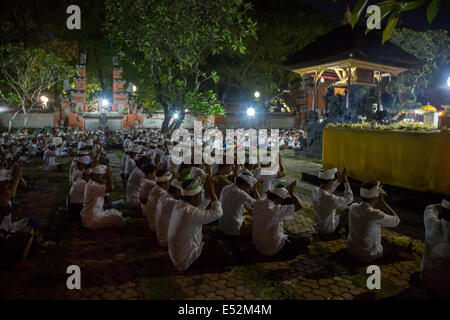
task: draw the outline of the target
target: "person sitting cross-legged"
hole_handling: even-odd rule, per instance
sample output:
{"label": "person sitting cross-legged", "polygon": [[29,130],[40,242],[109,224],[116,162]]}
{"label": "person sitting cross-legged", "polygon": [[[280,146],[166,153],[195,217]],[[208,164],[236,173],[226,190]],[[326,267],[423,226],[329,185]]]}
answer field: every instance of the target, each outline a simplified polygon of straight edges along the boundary
{"label": "person sitting cross-legged", "polygon": [[[338,216],[336,213],[336,209],[344,208],[353,201],[353,194],[347,179],[347,168],[345,167],[337,180],[335,180],[336,168],[332,169],[321,169],[319,173],[320,185],[318,189],[313,190],[312,196],[315,210],[314,223],[314,227],[319,233],[327,235],[337,232],[344,227],[348,229],[348,209],[343,211]],[[344,196],[340,197],[333,194],[340,183],[344,183],[345,189]]]}
{"label": "person sitting cross-legged", "polygon": [[420,275],[421,279],[426,286],[436,292],[446,297],[450,297],[450,196],[447,196],[443,199],[441,204],[430,205],[426,207],[424,214],[425,234],[425,244]]}
{"label": "person sitting cross-legged", "polygon": [[63,171],[65,166],[65,165],[60,163],[60,164],[56,163],[55,159],[56,157],[60,157],[60,152],[56,149],[56,145],[53,141],[48,144],[47,149],[44,153],[43,156],[44,167],[44,171],[50,172]]}
{"label": "person sitting cross-legged", "polygon": [[80,213],[83,208],[84,197],[84,193],[86,185],[90,181],[91,169],[89,168],[85,168],[82,173],[82,176],[75,181],[72,185],[70,189],[67,201],[68,205],[68,215],[70,220],[76,221],[80,221],[81,219]]}
{"label": "person sitting cross-legged", "polygon": [[166,192],[158,192],[159,196],[156,204],[155,217],[155,230],[159,245],[163,247],[168,247],[168,233],[169,225],[172,213],[181,196],[182,185],[183,181],[176,179],[171,180],[172,176],[168,170],[160,170],[159,174],[157,177],[157,182],[159,187],[168,191]]}
{"label": "person sitting cross-legged", "polygon": [[196,180],[190,179],[184,182],[182,186],[182,198],[177,203],[173,210],[168,232],[168,250],[170,258],[174,265],[178,270],[183,271],[189,268],[195,262],[197,266],[207,265],[205,266],[217,265],[224,266],[232,262],[232,254],[230,248],[217,244],[206,244],[203,242],[202,225],[210,223],[220,218],[223,214],[222,207],[215,192],[212,178],[209,175],[205,177],[204,187],[206,197],[211,200],[211,208],[208,210],[203,210],[199,208],[202,200],[202,194],[203,186]]}
{"label": "person sitting cross-legged", "polygon": [[142,157],[135,160],[136,165],[129,176],[126,187],[126,199],[128,204],[131,208],[135,208],[139,206],[139,198],[141,191],[141,185],[145,176],[144,172],[142,170],[145,165],[151,160],[146,157]]}
{"label": "person sitting cross-legged", "polygon": [[289,256],[294,255],[310,243],[310,239],[295,236],[289,237],[285,234],[283,221],[294,219],[294,213],[302,208],[300,200],[295,194],[296,180],[285,188],[277,187],[267,191],[266,196],[255,201],[253,205],[253,222],[252,233],[253,243],[257,251],[263,255],[268,256],[273,256],[277,254],[280,256]]}
{"label": "person sitting cross-legged", "polygon": [[220,197],[220,201],[222,204],[223,212],[223,216],[219,219],[218,228],[220,232],[229,237],[238,237],[242,234],[244,237],[247,233],[251,234],[251,229],[247,232],[244,230],[240,230],[245,218],[243,215],[243,211],[244,207],[251,208],[256,200],[256,199],[250,196],[251,191],[259,197],[257,190],[262,182],[258,182],[254,177],[244,174],[240,174],[236,179],[235,183],[225,186],[222,190]]}
{"label": "person sitting cross-legged", "polygon": [[107,193],[113,191],[113,183],[111,169],[105,165],[97,165],[92,170],[91,180],[86,185],[84,193],[84,197],[83,208],[80,214],[83,227],[93,230],[114,227],[121,227],[125,225],[125,221],[122,217],[122,213],[115,209],[104,210],[104,199]]}
{"label": "person sitting cross-legged", "polygon": [[[366,182],[361,185],[360,194],[362,199],[362,203],[355,203],[350,206],[349,217],[349,233],[347,241],[347,248],[351,255],[361,261],[366,262],[371,262],[383,256],[383,244],[385,248],[385,254],[390,254],[396,251],[394,244],[382,239],[381,232],[381,227],[395,227],[400,223],[400,219],[397,214],[386,202],[384,198],[385,192],[380,186],[380,182]],[[377,204],[381,209],[374,208]]]}

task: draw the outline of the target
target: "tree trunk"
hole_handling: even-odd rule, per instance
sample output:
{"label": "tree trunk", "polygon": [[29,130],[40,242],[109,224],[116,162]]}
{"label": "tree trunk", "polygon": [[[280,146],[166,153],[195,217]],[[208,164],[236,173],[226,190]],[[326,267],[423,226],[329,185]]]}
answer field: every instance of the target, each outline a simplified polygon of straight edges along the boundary
{"label": "tree trunk", "polygon": [[12,125],[13,120],[15,119],[18,114],[19,114],[20,110],[18,110],[18,112],[17,110],[11,118],[10,117],[8,128],[8,133],[10,133]]}
{"label": "tree trunk", "polygon": [[170,114],[169,107],[166,102],[162,103],[164,112],[164,118],[161,130],[163,134],[164,133],[167,133],[169,128]]}

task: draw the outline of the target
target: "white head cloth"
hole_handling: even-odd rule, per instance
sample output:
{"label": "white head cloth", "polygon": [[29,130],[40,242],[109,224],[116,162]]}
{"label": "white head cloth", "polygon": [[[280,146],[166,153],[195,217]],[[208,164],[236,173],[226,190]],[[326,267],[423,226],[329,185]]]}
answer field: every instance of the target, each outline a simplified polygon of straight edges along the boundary
{"label": "white head cloth", "polygon": [[274,194],[283,199],[290,198],[290,195],[287,189],[285,188],[274,188],[269,191]]}
{"label": "white head cloth", "polygon": [[[194,196],[200,193],[203,189],[202,185],[197,181],[195,181],[189,185],[188,188],[191,187],[191,188],[192,189],[182,189],[181,192],[182,196]],[[192,186],[193,186],[195,187],[192,188]]]}
{"label": "white head cloth", "polygon": [[90,163],[91,161],[90,157],[86,155],[84,156],[82,156],[77,159],[78,162],[86,165]]}
{"label": "white head cloth", "polygon": [[242,174],[241,173],[238,177],[245,181],[245,182],[253,188],[257,181],[257,179],[250,175]]}
{"label": "white head cloth", "polygon": [[443,198],[441,205],[442,203],[442,207],[443,207],[450,210],[450,201],[448,201],[444,199]]}
{"label": "white head cloth", "polygon": [[168,171],[165,175],[158,177],[156,177],[156,181],[159,182],[165,182],[169,181],[172,177],[172,174],[169,172]]}
{"label": "white head cloth", "polygon": [[377,184],[370,189],[362,188],[361,186],[360,191],[360,196],[369,199],[378,197],[380,193],[386,195],[386,192],[381,188],[380,183],[378,180]]}
{"label": "white head cloth", "polygon": [[324,168],[320,170],[318,176],[319,178],[327,180],[331,180],[334,179],[335,175],[337,172],[338,171],[337,168],[329,169],[324,169]]}
{"label": "white head cloth", "polygon": [[95,166],[92,170],[92,173],[95,174],[105,174],[106,172],[106,167],[107,169],[106,165],[99,165]]}
{"label": "white head cloth", "polygon": [[141,147],[138,145],[134,145],[131,150],[131,152],[136,153],[140,153],[141,151]]}

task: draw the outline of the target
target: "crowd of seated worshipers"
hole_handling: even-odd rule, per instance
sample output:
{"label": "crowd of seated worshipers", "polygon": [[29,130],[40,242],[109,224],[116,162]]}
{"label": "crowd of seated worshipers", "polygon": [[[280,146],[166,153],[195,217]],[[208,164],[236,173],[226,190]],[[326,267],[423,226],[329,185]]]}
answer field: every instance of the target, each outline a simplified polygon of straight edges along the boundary
{"label": "crowd of seated worshipers", "polygon": [[[246,260],[249,250],[255,250],[260,256],[286,258],[295,256],[308,246],[310,239],[297,234],[287,233],[284,228],[284,221],[293,219],[296,212],[302,208],[302,202],[296,194],[296,180],[290,183],[284,182],[285,172],[281,155],[275,170],[267,172],[273,163],[217,164],[174,164],[170,155],[175,144],[158,130],[140,130],[105,132],[98,130],[93,132],[44,132],[28,139],[29,143],[37,145],[34,157],[42,157],[45,171],[67,170],[69,175],[70,189],[67,199],[69,217],[88,229],[119,228],[126,224],[121,212],[110,202],[109,193],[114,190],[113,177],[105,147],[120,148],[123,152],[120,169],[121,182],[125,189],[127,205],[144,215],[150,231],[155,233],[159,245],[166,248],[171,261],[176,269],[183,271],[196,266],[225,265],[239,264]],[[381,227],[394,228],[400,224],[400,216],[386,203],[386,193],[378,182],[364,182],[359,189],[360,203],[354,202],[353,193],[347,179],[347,167],[342,170],[324,168],[319,171],[320,186],[313,190],[314,226],[319,235],[332,236],[339,233],[346,238],[348,255],[361,262],[375,264],[386,255],[412,256],[411,246],[402,249],[381,236]],[[37,223],[31,219],[14,221],[11,200],[24,182],[21,177],[20,154],[7,155],[22,140],[4,135],[2,142],[3,162],[0,177],[2,215],[1,236],[2,254],[7,254],[6,248],[19,248],[20,262],[25,263],[29,245],[38,233]],[[448,294],[450,269],[450,199],[447,195],[440,204],[429,205],[424,212],[425,236],[425,247],[422,263],[421,278],[428,287],[444,294]],[[55,160],[64,156],[63,152],[76,155],[66,169]],[[212,235],[204,239],[204,225],[216,224]],[[341,183],[344,187],[343,195],[335,192]],[[51,139],[63,137],[65,145]],[[15,241],[19,246],[10,245]]]}

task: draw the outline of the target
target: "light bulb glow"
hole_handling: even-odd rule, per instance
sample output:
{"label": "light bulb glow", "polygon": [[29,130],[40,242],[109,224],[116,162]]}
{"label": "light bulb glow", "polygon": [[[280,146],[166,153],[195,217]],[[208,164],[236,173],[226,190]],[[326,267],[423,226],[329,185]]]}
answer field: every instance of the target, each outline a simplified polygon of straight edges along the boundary
{"label": "light bulb glow", "polygon": [[258,91],[257,90],[254,94],[255,98],[259,98],[260,96],[260,92]]}
{"label": "light bulb glow", "polygon": [[255,114],[255,109],[251,107],[247,109],[247,114],[249,117],[253,117]]}
{"label": "light bulb glow", "polygon": [[103,99],[102,102],[102,106],[104,107],[108,105],[109,103],[110,102],[106,99]]}

